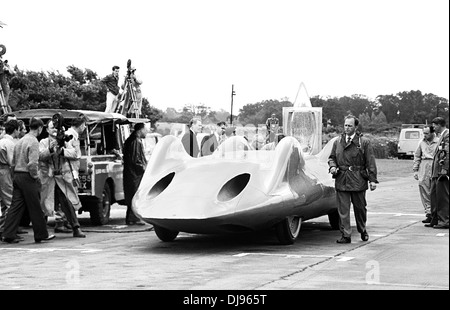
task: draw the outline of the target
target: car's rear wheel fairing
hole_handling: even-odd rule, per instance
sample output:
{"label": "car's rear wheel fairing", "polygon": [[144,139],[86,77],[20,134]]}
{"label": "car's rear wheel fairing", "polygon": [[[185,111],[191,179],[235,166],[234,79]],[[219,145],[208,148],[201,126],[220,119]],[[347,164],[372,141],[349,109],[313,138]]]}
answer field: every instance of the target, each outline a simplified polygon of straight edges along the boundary
{"label": "car's rear wheel fairing", "polygon": [[237,176],[233,178],[224,185],[221,189],[218,195],[218,200],[221,202],[226,202],[231,200],[238,196],[246,187],[248,184],[250,180],[251,175],[247,173],[245,173]]}
{"label": "car's rear wheel fairing", "polygon": [[149,192],[148,196],[151,200],[152,199],[156,197],[164,191],[170,184],[175,176],[175,173],[173,172],[169,174],[168,174],[154,185]]}

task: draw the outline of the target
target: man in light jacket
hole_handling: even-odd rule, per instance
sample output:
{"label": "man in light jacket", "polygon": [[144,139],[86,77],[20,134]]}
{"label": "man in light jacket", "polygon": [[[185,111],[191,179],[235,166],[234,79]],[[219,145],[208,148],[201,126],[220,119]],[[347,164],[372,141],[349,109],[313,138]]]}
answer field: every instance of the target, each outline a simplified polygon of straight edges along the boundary
{"label": "man in light jacket", "polygon": [[52,120],[50,120],[47,126],[49,137],[40,141],[40,155],[39,159],[40,169],[40,177],[42,185],[41,205],[47,216],[51,216],[55,214],[56,221],[55,228],[56,233],[60,232],[64,233],[68,231],[64,226],[64,220],[65,218],[72,228],[74,237],[81,238],[87,237],[82,233],[75,211],[81,209],[81,203],[78,196],[78,190],[74,185],[74,180],[73,167],[71,167],[71,161],[76,161],[82,156],[79,148],[74,147],[75,141],[71,142],[76,138],[74,137],[69,141],[64,141],[61,143],[56,139],[57,131]]}

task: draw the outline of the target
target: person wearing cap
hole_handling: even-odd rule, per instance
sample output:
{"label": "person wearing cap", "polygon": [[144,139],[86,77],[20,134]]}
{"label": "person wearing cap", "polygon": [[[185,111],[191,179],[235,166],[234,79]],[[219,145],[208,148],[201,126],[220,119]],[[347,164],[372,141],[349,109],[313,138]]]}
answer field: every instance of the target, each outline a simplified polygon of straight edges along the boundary
{"label": "person wearing cap", "polygon": [[109,112],[110,113],[115,112],[117,106],[117,102],[119,98],[120,93],[120,89],[118,85],[119,79],[119,73],[120,67],[116,65],[112,67],[112,74],[108,75],[101,80],[104,85],[106,86],[107,90],[106,107],[105,112]]}

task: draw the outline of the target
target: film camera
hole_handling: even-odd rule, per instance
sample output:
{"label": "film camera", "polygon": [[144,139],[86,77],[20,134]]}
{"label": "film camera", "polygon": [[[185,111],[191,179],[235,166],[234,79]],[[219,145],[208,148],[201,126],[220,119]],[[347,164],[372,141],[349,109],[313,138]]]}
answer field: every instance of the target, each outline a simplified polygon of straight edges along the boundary
{"label": "film camera", "polygon": [[133,67],[132,67],[131,63],[131,59],[130,58],[127,62],[127,79],[130,79],[132,74],[137,70]]}
{"label": "film camera", "polygon": [[64,122],[64,118],[62,114],[61,113],[57,113],[52,116],[53,127],[58,131],[57,132],[55,138],[56,138],[58,145],[58,147],[63,147],[65,142],[69,142],[73,137],[73,135],[68,135],[65,133]]}

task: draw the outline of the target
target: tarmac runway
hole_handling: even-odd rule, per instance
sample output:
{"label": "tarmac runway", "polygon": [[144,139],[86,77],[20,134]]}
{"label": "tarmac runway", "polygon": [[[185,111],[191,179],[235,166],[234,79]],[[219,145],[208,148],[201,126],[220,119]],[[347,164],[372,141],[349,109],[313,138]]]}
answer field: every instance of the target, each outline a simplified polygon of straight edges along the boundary
{"label": "tarmac runway", "polygon": [[0,289],[7,290],[38,289],[79,289],[94,290],[103,289],[126,290],[257,290],[265,291],[284,290],[449,290],[449,231],[423,227],[424,214],[417,185],[411,178],[399,178],[380,183],[378,190],[367,193],[368,207],[368,221],[367,226],[370,237],[368,242],[361,241],[352,216],[354,230],[351,244],[342,245],[335,243],[341,233],[330,228],[327,217],[320,217],[303,223],[299,240],[292,246],[280,246],[273,231],[267,231],[242,235],[210,236],[181,233],[174,243],[163,243],[156,236],[151,226],[126,226],[124,222],[125,206],[113,205],[111,224],[101,227],[92,227],[89,223],[89,214],[80,215],[80,221],[83,229],[87,234],[87,239],[75,239],[69,234],[57,234],[57,238],[47,243],[35,244],[30,228],[24,242],[17,244],[0,243]]}

